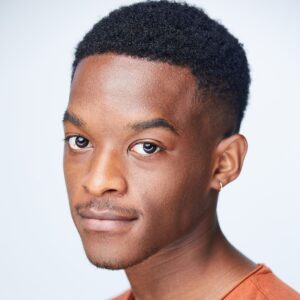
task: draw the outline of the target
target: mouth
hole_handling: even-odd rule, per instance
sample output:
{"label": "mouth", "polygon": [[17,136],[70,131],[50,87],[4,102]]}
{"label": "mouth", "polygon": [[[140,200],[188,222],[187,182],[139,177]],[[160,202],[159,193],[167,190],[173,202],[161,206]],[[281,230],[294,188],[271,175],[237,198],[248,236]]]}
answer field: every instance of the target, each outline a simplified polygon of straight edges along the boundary
{"label": "mouth", "polygon": [[99,211],[92,209],[85,209],[80,211],[79,210],[80,222],[81,226],[86,230],[89,231],[110,232],[115,233],[127,231],[134,225],[138,218],[135,216],[131,216],[117,213],[106,210]]}

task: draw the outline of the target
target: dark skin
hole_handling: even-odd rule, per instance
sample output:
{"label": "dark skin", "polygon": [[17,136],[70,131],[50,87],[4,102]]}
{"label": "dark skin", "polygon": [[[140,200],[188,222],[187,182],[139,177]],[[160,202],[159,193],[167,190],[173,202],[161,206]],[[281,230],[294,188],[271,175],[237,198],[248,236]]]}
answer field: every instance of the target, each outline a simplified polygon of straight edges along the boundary
{"label": "dark skin", "polygon": [[[217,200],[221,182],[223,187],[239,176],[247,149],[247,143],[244,135],[236,134],[223,138],[230,125],[218,120],[212,124],[213,106],[195,100],[196,81],[189,69],[160,62],[152,62],[127,56],[107,53],[88,57],[79,62],[71,86],[70,99],[64,121],[65,137],[72,136],[65,145],[64,156],[64,171],[72,217],[81,237],[87,257],[96,266],[111,269],[125,269],[136,299],[219,299],[240,279],[255,268],[255,264],[240,253],[225,238],[219,226],[216,211]],[[91,230],[83,221],[81,213],[86,208],[125,214],[131,220],[116,230]]]}

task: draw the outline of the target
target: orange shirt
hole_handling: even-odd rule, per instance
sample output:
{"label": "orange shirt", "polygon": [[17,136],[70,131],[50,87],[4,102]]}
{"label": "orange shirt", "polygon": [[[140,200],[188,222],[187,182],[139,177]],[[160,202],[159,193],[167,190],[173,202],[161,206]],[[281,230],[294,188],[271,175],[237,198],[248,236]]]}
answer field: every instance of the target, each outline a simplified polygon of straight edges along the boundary
{"label": "orange shirt", "polygon": [[[241,280],[235,284],[233,286],[220,300],[242,300],[246,299],[253,300],[300,300],[300,294],[287,285],[274,275],[270,269],[266,265],[262,264],[257,264],[256,268]],[[111,300],[134,300],[133,294],[129,290]]]}

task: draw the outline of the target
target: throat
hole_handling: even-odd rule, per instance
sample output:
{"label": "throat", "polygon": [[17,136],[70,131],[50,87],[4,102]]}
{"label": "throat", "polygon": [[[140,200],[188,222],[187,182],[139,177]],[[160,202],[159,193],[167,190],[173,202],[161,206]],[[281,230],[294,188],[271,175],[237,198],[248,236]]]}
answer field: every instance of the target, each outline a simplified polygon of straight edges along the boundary
{"label": "throat", "polygon": [[194,299],[215,299],[219,298],[227,292],[235,282],[244,276],[251,270],[255,268],[255,264],[248,259],[233,247],[227,240],[221,231],[218,225],[213,232],[207,232],[206,236],[200,235],[196,238],[191,239],[182,244],[163,250],[149,258],[140,264],[126,269],[126,273],[130,283],[135,300],[144,300],[161,299],[165,300]]}

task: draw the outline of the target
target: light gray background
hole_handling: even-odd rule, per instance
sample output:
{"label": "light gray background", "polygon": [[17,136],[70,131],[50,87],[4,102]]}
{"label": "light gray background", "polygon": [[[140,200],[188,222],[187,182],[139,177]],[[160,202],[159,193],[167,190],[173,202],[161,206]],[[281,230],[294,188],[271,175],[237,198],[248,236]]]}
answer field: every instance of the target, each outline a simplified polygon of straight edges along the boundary
{"label": "light gray background", "polygon": [[[0,5],[0,54],[1,147],[0,258],[0,299],[106,299],[117,294],[129,286],[123,271],[100,270],[91,265],[86,258],[79,237],[71,220],[64,182],[62,164],[63,142],[62,117],[68,98],[71,66],[75,45],[98,19],[113,9],[134,1],[53,0],[49,1],[31,1],[1,0]],[[300,168],[299,101],[300,2],[295,0],[277,1],[230,1],[204,0],[200,1],[188,1],[204,8],[210,16],[219,20],[245,44],[252,72],[252,80],[250,103],[241,131],[249,140],[249,150],[241,176],[222,191],[218,208],[221,225],[227,236],[238,248],[256,262],[264,262],[281,278],[296,289],[300,290],[300,235],[299,172]]]}

